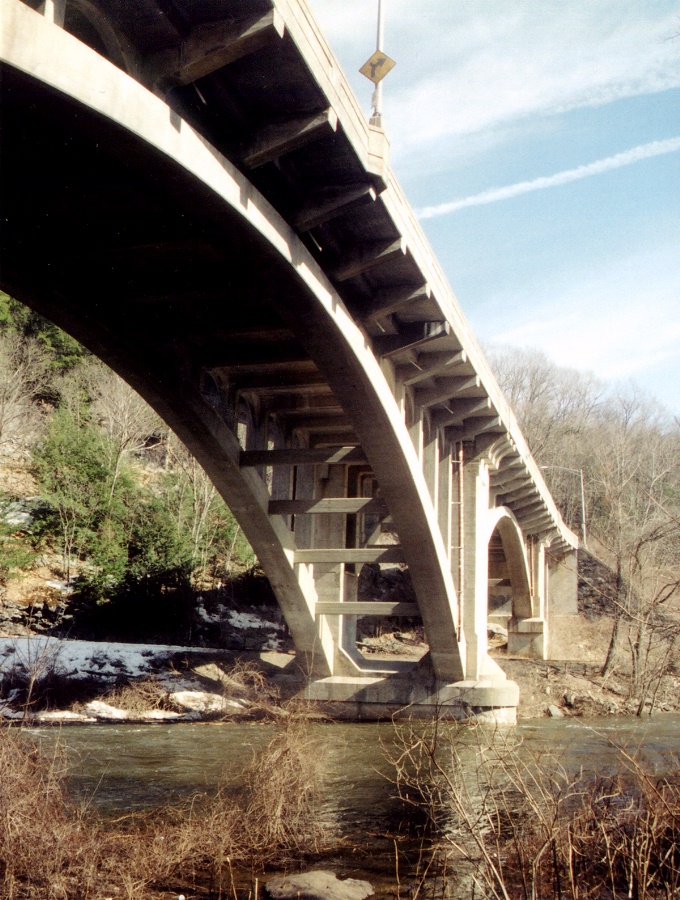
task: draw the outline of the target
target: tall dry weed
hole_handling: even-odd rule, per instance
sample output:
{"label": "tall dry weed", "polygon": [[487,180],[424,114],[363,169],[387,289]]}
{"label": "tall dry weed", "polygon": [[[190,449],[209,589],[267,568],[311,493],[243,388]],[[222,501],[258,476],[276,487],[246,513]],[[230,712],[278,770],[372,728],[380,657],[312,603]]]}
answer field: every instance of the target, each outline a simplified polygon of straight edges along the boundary
{"label": "tall dry weed", "polygon": [[310,736],[308,724],[296,712],[279,728],[267,747],[257,754],[244,774],[241,791],[235,796],[222,786],[213,797],[196,798],[184,809],[174,811],[171,824],[166,822],[163,831],[178,855],[177,872],[209,885],[210,897],[233,896],[235,867],[246,867],[252,870],[313,856],[328,846],[329,834],[317,815],[322,783],[318,742]]}
{"label": "tall dry weed", "polygon": [[113,895],[130,900],[145,900],[191,890],[191,896],[215,900],[234,895],[234,869],[238,866],[259,867],[316,853],[322,845],[324,834],[318,820],[316,804],[320,791],[318,752],[301,713],[291,713],[265,750],[254,758],[237,795],[220,786],[213,796],[197,797],[184,806],[105,821],[70,804],[65,786],[66,764],[63,754],[44,755],[26,732],[0,727],[0,900],[87,900]]}
{"label": "tall dry weed", "polygon": [[[615,778],[601,779],[570,775],[551,754],[535,755],[515,742],[505,731],[487,732],[436,721],[424,727],[402,726],[397,729],[396,748],[389,753],[395,772],[394,780],[402,800],[424,812],[430,825],[429,853],[414,894],[439,891],[441,896],[483,897],[489,900],[597,900],[604,898],[651,900],[680,898],[680,780],[651,776],[635,758],[620,748],[622,774]],[[444,873],[464,872],[469,886],[466,893]]]}
{"label": "tall dry weed", "polygon": [[10,900],[27,897],[63,898],[72,896],[72,872],[76,869],[82,898],[89,897],[93,886],[99,857],[98,843],[92,830],[85,826],[80,817],[66,802],[63,783],[64,759],[59,753],[47,758],[22,732],[5,729],[0,732],[0,883],[3,899]]}

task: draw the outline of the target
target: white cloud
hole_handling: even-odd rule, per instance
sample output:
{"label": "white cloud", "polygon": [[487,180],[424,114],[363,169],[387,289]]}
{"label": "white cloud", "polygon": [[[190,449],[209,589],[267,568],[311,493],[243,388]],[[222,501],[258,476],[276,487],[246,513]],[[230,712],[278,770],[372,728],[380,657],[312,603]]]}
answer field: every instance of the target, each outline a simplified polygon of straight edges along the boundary
{"label": "white cloud", "polygon": [[427,207],[416,211],[419,218],[424,219],[446,215],[465,208],[493,203],[508,199],[527,193],[547,189],[601,174],[648,159],[680,150],[680,136],[670,139],[650,142],[602,159],[548,176],[543,176],[499,188],[493,188],[464,198]]}
{"label": "white cloud", "polygon": [[[517,0],[510,5],[504,0],[456,0],[455,4],[447,0],[386,0],[386,50],[398,63],[384,84],[387,127],[397,153],[404,154],[426,144],[508,126],[514,122],[612,102],[616,100],[680,86],[680,40],[665,40],[678,29],[678,12],[659,0],[591,0],[585,3],[568,3],[561,0]],[[309,0],[360,97],[367,103],[371,87],[355,72],[374,48],[377,1],[357,0]]]}

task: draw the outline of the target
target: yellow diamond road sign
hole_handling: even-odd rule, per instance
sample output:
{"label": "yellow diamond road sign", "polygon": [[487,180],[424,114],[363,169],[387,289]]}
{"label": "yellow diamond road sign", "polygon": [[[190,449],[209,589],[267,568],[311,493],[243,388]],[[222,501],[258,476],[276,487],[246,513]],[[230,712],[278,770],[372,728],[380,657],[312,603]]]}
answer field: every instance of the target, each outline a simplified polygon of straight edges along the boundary
{"label": "yellow diamond road sign", "polygon": [[376,51],[358,71],[377,85],[382,80],[397,63],[381,51]]}

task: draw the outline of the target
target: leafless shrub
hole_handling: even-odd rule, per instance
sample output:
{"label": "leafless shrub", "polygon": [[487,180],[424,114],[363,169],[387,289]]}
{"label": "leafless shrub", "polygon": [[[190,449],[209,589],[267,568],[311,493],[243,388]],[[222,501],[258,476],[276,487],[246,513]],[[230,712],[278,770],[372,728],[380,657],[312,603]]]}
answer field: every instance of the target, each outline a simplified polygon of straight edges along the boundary
{"label": "leafless shrub", "polygon": [[142,713],[149,710],[164,709],[170,709],[167,689],[154,678],[137,678],[104,694],[101,699],[113,706],[134,713]]}
{"label": "leafless shrub", "polygon": [[421,729],[403,725],[397,732],[396,748],[390,755],[400,796],[409,804],[425,812],[431,827],[431,844],[427,865],[421,865],[416,894],[436,885],[443,895],[451,896],[452,885],[445,875],[450,870],[468,870],[471,895],[498,900],[545,900],[562,897],[582,900],[623,897],[650,900],[680,895],[680,784],[676,781],[651,777],[632,756],[621,750],[624,773],[620,778],[589,781],[569,775],[554,757],[537,757],[513,743],[506,733],[477,731],[472,742],[469,727],[463,737],[458,727],[437,721]]}
{"label": "leafless shrub", "polygon": [[318,747],[303,719],[294,715],[268,745],[262,759],[256,761],[246,774],[247,791],[249,795],[244,817],[244,835],[250,852],[259,857],[264,853],[280,854],[285,856],[318,850],[323,838],[323,831],[315,814],[320,790],[320,768],[318,764]]}
{"label": "leafless shrub", "polygon": [[61,648],[59,643],[48,638],[33,636],[16,641],[13,648],[13,664],[4,671],[0,680],[0,695],[13,697],[13,705],[19,706],[28,711],[48,708],[61,702],[73,702],[85,689],[84,684],[91,683],[91,679],[83,678],[72,678],[70,673],[66,672],[61,660]]}
{"label": "leafless shrub", "polygon": [[21,732],[4,730],[0,735],[0,885],[3,897],[9,900],[38,897],[54,900],[75,896],[72,891],[74,871],[83,897],[91,896],[99,860],[99,853],[96,829],[87,828],[74,810],[69,809],[65,799],[63,785],[64,761],[62,756],[46,757]]}
{"label": "leafless shrub", "polygon": [[39,432],[41,424],[39,412],[33,401],[47,386],[49,379],[45,354],[36,341],[29,340],[21,342],[14,335],[2,334],[0,338],[0,455],[4,455],[9,448],[24,448],[30,445]]}

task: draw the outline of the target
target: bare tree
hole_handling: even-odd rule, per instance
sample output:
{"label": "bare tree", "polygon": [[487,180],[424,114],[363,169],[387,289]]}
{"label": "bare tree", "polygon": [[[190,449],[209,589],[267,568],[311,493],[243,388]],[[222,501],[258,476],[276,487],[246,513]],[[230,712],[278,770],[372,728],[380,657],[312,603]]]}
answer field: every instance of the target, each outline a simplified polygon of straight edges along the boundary
{"label": "bare tree", "polygon": [[568,524],[575,525],[581,518],[580,480],[573,475],[583,473],[590,545],[614,573],[613,630],[603,669],[605,675],[611,670],[622,640],[626,639],[630,695],[638,701],[640,712],[653,699],[661,677],[669,665],[680,627],[680,423],[633,386],[623,386],[606,395],[603,386],[591,376],[556,366],[538,351],[510,350],[491,354],[491,361],[540,466],[545,467],[548,484]]}
{"label": "bare tree", "polygon": [[676,423],[670,422],[661,409],[634,390],[617,394],[599,417],[599,427],[589,433],[589,469],[595,502],[591,511],[591,525],[613,562],[617,580],[615,622],[603,674],[610,670],[622,629],[626,629],[630,663],[630,690],[643,707],[668,662],[678,634],[678,604],[680,600],[680,436]]}
{"label": "bare tree", "polygon": [[140,452],[148,447],[150,443],[158,442],[167,429],[153,409],[117,374],[100,362],[91,360],[84,367],[84,374],[92,401],[92,415],[108,437],[107,445],[111,456],[109,463],[111,474],[110,492],[113,496],[124,458]]}
{"label": "bare tree", "polygon": [[540,351],[514,348],[490,352],[490,361],[497,378],[517,416],[532,451],[543,466],[560,461],[565,465],[565,450],[574,457],[576,440],[586,429],[603,396],[603,386],[593,375],[557,366]]}
{"label": "bare tree", "polygon": [[178,535],[185,534],[190,538],[191,559],[194,566],[195,576],[198,580],[205,579],[211,574],[215,579],[215,561],[219,558],[219,569],[228,575],[235,555],[249,557],[252,553],[240,528],[201,466],[174,434],[169,433],[167,440],[168,468],[175,481],[174,500],[172,504]]}
{"label": "bare tree", "polygon": [[583,508],[579,479],[574,477],[584,466],[583,438],[596,424],[598,411],[603,403],[604,387],[593,375],[557,366],[540,351],[514,348],[490,352],[490,361],[499,382],[516,414],[524,435],[538,463],[544,470],[548,486],[566,521],[572,528],[579,528],[586,512]]}
{"label": "bare tree", "polygon": [[49,373],[44,353],[36,341],[19,341],[14,334],[0,334],[0,453],[7,453],[12,448],[23,448],[29,445],[39,431],[41,420],[40,414],[34,400],[47,386],[49,381]]}

